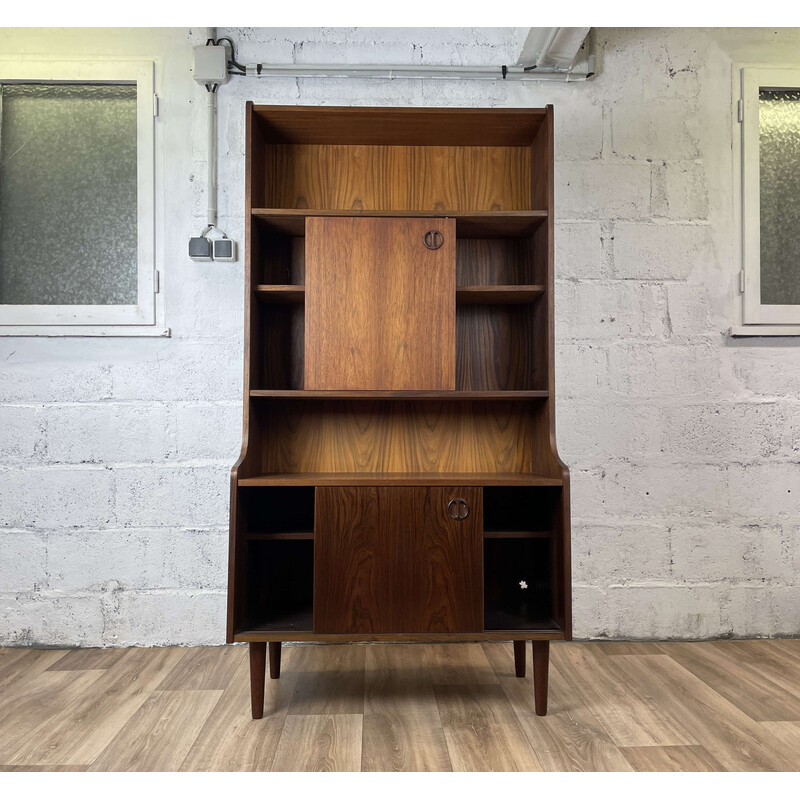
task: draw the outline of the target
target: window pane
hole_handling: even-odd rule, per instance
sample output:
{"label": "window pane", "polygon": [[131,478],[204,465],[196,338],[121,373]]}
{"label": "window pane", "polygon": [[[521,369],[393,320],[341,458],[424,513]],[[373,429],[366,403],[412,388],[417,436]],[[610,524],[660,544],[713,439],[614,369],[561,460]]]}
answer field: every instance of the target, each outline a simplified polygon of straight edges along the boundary
{"label": "window pane", "polygon": [[44,84],[7,84],[0,86],[0,304],[137,304],[136,86],[130,85]]}
{"label": "window pane", "polygon": [[760,230],[761,252],[761,304],[800,304],[800,90],[769,90],[761,89],[759,100],[760,150]]}

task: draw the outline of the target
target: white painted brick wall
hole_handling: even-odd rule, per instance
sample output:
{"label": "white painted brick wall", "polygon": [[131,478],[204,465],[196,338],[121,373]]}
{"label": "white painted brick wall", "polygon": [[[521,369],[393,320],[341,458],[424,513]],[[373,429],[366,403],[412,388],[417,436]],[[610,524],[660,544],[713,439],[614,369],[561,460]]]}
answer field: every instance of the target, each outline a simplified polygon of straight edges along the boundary
{"label": "white painted brick wall", "polygon": [[[690,638],[800,634],[800,348],[794,340],[732,340],[724,334],[734,317],[738,243],[734,220],[730,65],[740,61],[792,61],[800,38],[798,30],[597,30],[601,72],[587,84],[522,84],[486,81],[234,79],[220,90],[219,144],[220,224],[237,241],[243,240],[244,103],[368,105],[556,106],[557,424],[561,455],[572,468],[574,613],[577,637]],[[202,227],[206,207],[204,93],[191,79],[191,46],[205,40],[205,30],[96,31],[0,29],[0,50],[6,54],[160,56],[158,80],[162,112],[158,125],[167,190],[158,216],[164,230],[162,272],[169,340],[0,339],[0,644],[109,645],[222,642],[224,635],[229,470],[240,450],[243,304],[243,264],[192,263],[186,256],[186,239]],[[512,64],[527,33],[526,29],[230,28],[242,61]]]}

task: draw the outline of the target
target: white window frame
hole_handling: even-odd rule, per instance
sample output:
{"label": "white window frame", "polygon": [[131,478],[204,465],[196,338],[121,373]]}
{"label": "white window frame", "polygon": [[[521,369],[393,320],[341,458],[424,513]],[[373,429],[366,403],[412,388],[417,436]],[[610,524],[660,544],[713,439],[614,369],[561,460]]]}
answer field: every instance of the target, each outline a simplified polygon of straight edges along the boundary
{"label": "white window frame", "polygon": [[738,156],[739,169],[734,171],[739,180],[741,201],[739,210],[741,238],[741,270],[737,287],[741,298],[736,324],[730,329],[733,336],[773,336],[800,335],[800,305],[762,304],[761,299],[760,229],[760,158],[759,89],[800,89],[800,70],[797,66],[751,65],[737,65],[734,70],[734,118],[741,130],[741,135],[734,138],[734,151]]}
{"label": "white window frame", "polygon": [[155,120],[157,113],[157,98],[155,94],[155,62],[151,60],[125,60],[97,57],[78,60],[54,60],[17,58],[0,60],[0,84],[40,82],[45,83],[85,83],[136,84],[137,91],[137,303],[133,305],[22,305],[0,304],[0,335],[42,335],[47,336],[70,335],[93,336],[169,336],[169,330],[157,325],[157,293],[160,287],[155,258]]}

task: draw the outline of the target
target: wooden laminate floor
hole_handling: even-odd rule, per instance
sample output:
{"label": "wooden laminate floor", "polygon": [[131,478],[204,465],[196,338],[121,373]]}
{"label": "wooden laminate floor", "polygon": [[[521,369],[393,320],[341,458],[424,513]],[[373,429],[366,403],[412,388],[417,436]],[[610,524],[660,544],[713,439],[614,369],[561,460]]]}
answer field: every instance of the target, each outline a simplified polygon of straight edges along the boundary
{"label": "wooden laminate floor", "polygon": [[512,644],[284,646],[281,680],[267,680],[264,720],[251,719],[246,647],[91,650],[33,650],[0,648],[0,770],[364,771],[368,770],[467,771],[794,771],[800,767],[800,639],[688,643],[554,643],[551,649],[549,716],[535,716],[529,651],[528,678],[514,678]]}

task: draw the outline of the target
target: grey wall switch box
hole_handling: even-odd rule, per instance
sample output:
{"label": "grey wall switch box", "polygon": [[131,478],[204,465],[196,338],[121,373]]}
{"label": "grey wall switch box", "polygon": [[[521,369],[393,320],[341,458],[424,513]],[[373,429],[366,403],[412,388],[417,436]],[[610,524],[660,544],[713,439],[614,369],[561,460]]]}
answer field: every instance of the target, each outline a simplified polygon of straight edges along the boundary
{"label": "grey wall switch box", "polygon": [[227,239],[215,239],[213,242],[213,257],[215,261],[236,261],[236,244],[233,240]]}
{"label": "grey wall switch box", "polygon": [[222,84],[228,81],[227,64],[227,52],[225,47],[221,45],[209,45],[207,46],[195,46],[194,51],[194,65],[193,69],[195,81],[202,84]]}
{"label": "grey wall switch box", "polygon": [[189,238],[189,257],[194,260],[199,261],[208,261],[212,260],[212,245],[210,240],[202,236]]}

